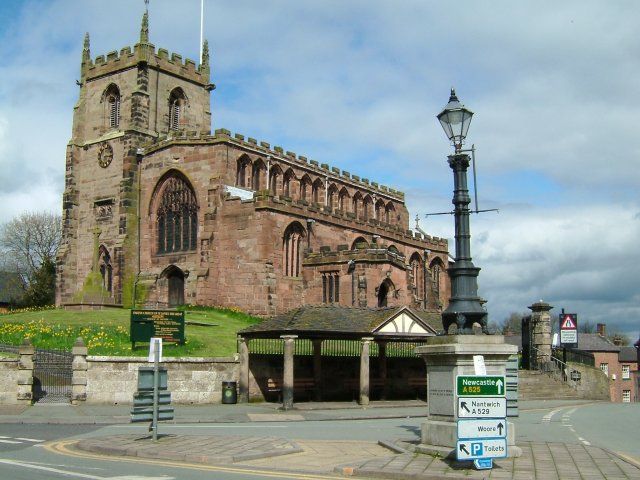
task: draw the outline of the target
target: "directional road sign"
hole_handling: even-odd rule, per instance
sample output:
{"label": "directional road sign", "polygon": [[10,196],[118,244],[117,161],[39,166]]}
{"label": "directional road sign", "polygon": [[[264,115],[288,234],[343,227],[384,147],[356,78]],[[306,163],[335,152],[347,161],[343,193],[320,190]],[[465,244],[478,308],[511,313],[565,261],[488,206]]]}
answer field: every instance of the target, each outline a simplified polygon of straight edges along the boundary
{"label": "directional road sign", "polygon": [[458,418],[502,418],[506,417],[507,407],[507,402],[505,397],[477,397],[479,398],[458,397]]}
{"label": "directional road sign", "polygon": [[505,396],[505,386],[506,384],[504,376],[483,376],[459,375],[457,378],[457,388],[456,392],[458,396]]}
{"label": "directional road sign", "polygon": [[458,420],[457,427],[457,435],[458,439],[500,438],[506,438],[507,423],[505,419],[464,419]]}
{"label": "directional road sign", "polygon": [[485,439],[481,440],[458,440],[456,448],[457,460],[472,460],[488,458],[503,458],[507,456],[507,443],[506,439]]}

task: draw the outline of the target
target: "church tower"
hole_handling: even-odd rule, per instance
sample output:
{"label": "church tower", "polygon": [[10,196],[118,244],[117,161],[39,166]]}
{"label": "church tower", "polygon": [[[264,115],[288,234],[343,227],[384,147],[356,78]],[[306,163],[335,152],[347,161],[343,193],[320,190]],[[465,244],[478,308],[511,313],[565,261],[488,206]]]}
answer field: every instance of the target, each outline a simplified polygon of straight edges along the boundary
{"label": "church tower", "polygon": [[74,107],[72,137],[67,146],[65,184],[63,199],[63,240],[58,255],[58,279],[56,303],[109,303],[131,305],[136,290],[139,267],[139,201],[141,164],[140,159],[145,147],[186,132],[211,133],[210,93],[215,87],[210,81],[209,51],[205,40],[201,65],[162,48],[156,49],[149,39],[149,16],[144,12],[138,41],[133,48],[127,47],[98,56],[92,61],[89,34],[85,35],[82,54],[79,99]]}

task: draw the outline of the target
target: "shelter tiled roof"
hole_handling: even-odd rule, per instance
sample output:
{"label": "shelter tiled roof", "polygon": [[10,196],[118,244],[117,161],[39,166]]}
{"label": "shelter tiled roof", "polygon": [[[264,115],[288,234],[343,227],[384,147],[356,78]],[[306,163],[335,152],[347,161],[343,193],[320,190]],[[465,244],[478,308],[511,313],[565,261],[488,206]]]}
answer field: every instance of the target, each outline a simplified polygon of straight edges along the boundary
{"label": "shelter tiled roof", "polygon": [[405,309],[431,328],[436,331],[442,330],[442,326],[440,313],[434,312],[415,311],[406,307],[385,308],[381,309],[357,308],[352,308],[332,306],[305,306],[266,320],[258,324],[253,325],[239,332],[242,335],[254,337],[275,337],[286,334],[300,334],[304,332],[305,336],[324,337],[334,336],[343,337],[360,337],[371,333],[379,326],[402,310]]}

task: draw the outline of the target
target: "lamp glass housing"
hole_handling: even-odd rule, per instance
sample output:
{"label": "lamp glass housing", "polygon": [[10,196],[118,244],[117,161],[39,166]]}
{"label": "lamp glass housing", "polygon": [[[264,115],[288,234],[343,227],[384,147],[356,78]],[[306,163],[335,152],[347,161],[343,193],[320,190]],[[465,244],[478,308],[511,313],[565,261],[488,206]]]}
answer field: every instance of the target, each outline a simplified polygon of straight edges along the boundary
{"label": "lamp glass housing", "polygon": [[467,134],[473,113],[462,105],[459,101],[455,93],[455,89],[452,89],[450,98],[448,103],[443,110],[437,117],[441,124],[445,133],[456,149],[456,151],[459,151]]}

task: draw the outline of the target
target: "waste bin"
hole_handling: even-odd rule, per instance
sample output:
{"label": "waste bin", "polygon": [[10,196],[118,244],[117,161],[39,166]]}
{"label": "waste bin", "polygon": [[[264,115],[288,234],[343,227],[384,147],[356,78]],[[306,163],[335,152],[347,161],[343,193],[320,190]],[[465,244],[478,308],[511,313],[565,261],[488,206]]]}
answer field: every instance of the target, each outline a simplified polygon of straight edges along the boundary
{"label": "waste bin", "polygon": [[222,404],[237,404],[237,382],[233,381],[222,381]]}

